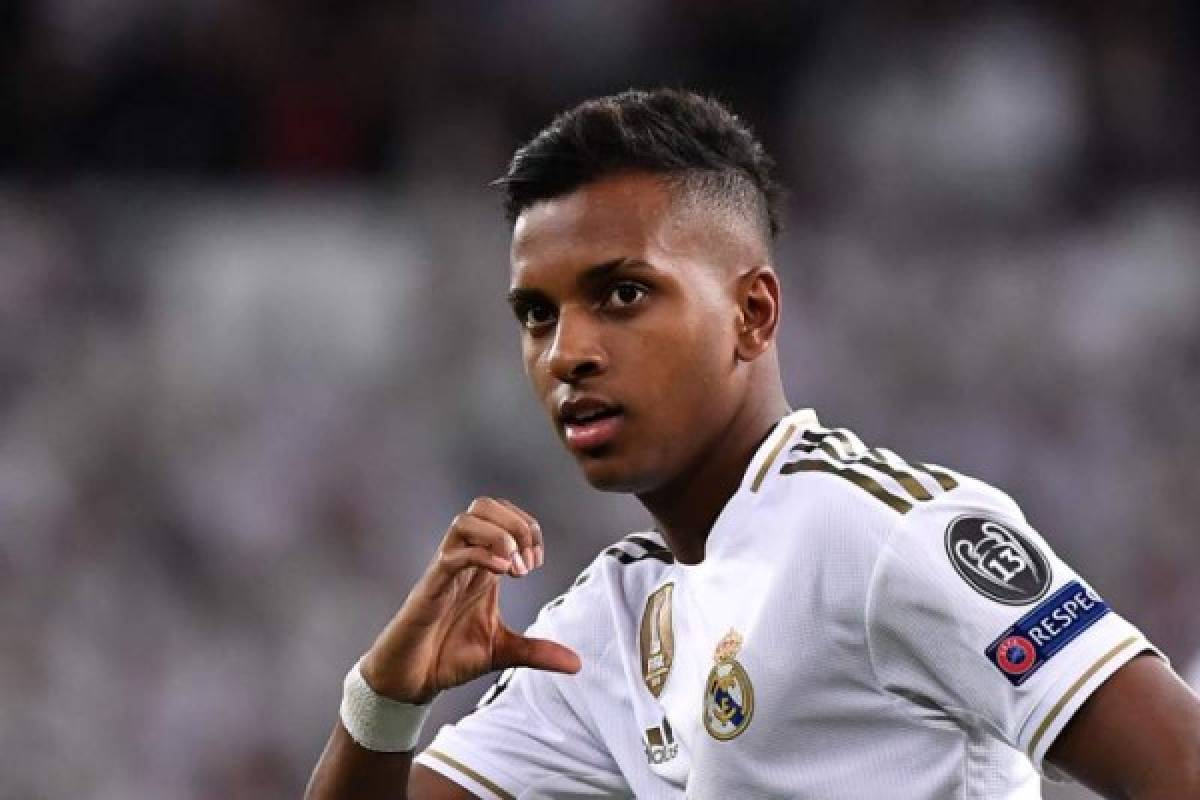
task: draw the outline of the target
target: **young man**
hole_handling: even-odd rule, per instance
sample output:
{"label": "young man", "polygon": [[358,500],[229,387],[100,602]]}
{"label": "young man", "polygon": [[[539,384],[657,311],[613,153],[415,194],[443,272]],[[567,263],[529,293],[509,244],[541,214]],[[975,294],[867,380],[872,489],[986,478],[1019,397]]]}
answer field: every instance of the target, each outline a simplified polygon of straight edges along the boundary
{"label": "young man", "polygon": [[[454,519],[425,575],[347,680],[341,716],[308,788],[310,798],[555,798],[560,797],[1037,798],[1040,772],[1065,772],[1111,797],[1200,798],[1200,703],[1143,638],[1047,547],[1006,494],[976,480],[863,444],[853,433],[822,427],[813,411],[791,411],[783,393],[774,341],[780,310],[779,280],[771,266],[777,195],[765,152],[741,123],[718,103],[684,91],[630,92],[587,102],[561,116],[515,155],[504,184],[513,228],[510,299],[521,329],[525,369],[556,430],[593,487],[636,494],[657,521],[656,530],[627,537],[599,555],[565,594],[547,605],[525,637],[510,630],[497,615],[500,576],[520,577],[543,563],[545,542],[535,518],[507,501],[481,498]],[[413,765],[412,751],[424,710],[438,693],[498,668],[504,672],[473,714],[443,731]]]}

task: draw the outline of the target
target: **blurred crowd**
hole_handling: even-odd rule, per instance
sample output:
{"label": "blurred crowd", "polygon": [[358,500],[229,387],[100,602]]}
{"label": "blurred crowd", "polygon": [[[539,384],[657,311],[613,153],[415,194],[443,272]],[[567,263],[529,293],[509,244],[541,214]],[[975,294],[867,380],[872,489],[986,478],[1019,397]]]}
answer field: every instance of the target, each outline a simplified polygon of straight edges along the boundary
{"label": "blurred crowd", "polygon": [[[781,351],[791,401],[900,453],[972,473],[1010,492],[1056,549],[1184,668],[1200,674],[1200,531],[1200,7],[1188,2],[1004,4],[645,0],[409,3],[296,0],[25,0],[0,10],[0,582],[0,800],[83,797],[102,800],[297,797],[334,720],[342,675],[402,600],[450,519],[478,493],[508,496],[538,516],[551,542],[546,570],[506,587],[503,606],[515,626],[526,623],[605,543],[648,522],[634,501],[589,491],[541,418],[521,375],[516,327],[504,305],[508,234],[490,180],[501,174],[512,149],[568,104],[630,86],[688,85],[723,97],[763,136],[791,190],[776,259],[786,288]],[[426,735],[473,704],[479,685],[440,699]]]}

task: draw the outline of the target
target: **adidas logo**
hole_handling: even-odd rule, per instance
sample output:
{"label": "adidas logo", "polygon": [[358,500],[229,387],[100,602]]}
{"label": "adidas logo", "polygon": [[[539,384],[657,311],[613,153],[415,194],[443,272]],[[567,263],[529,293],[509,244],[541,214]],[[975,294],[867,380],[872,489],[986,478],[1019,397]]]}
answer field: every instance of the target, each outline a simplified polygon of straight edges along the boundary
{"label": "adidas logo", "polygon": [[660,726],[645,730],[644,748],[649,765],[659,765],[671,760],[678,755],[679,747],[668,720],[664,717]]}

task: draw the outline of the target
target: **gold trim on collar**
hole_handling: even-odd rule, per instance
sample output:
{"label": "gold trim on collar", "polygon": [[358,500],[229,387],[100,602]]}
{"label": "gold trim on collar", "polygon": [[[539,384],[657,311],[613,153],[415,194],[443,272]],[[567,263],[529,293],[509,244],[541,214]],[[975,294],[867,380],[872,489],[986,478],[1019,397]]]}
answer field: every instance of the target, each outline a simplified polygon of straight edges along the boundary
{"label": "gold trim on collar", "polygon": [[761,465],[757,474],[751,487],[751,492],[757,492],[766,476],[770,467],[781,451],[785,443],[789,440],[796,429],[795,423],[789,423],[781,436],[777,439],[768,456]]}

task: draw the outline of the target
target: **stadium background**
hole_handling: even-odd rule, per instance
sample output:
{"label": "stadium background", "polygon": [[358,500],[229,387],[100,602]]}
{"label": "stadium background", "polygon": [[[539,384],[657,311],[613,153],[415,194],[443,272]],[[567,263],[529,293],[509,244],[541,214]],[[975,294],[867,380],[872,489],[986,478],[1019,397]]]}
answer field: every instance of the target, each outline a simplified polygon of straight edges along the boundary
{"label": "stadium background", "polygon": [[[451,517],[476,493],[505,494],[540,516],[551,543],[547,569],[504,591],[509,620],[522,625],[605,543],[645,520],[634,502],[588,491],[535,408],[520,372],[516,329],[504,305],[507,233],[489,183],[515,146],[567,104],[632,85],[689,85],[723,96],[763,135],[792,191],[777,259],[787,291],[781,350],[792,400],[881,444],[978,475],[1012,492],[1053,544],[1185,669],[1199,648],[1200,390],[1200,7],[1193,3],[1058,2],[1011,4],[646,0],[404,3],[296,0],[48,0],[4,3],[0,26],[0,798],[296,798],[333,722],[343,672],[403,599]],[[427,734],[471,705],[478,685],[440,699]]]}

